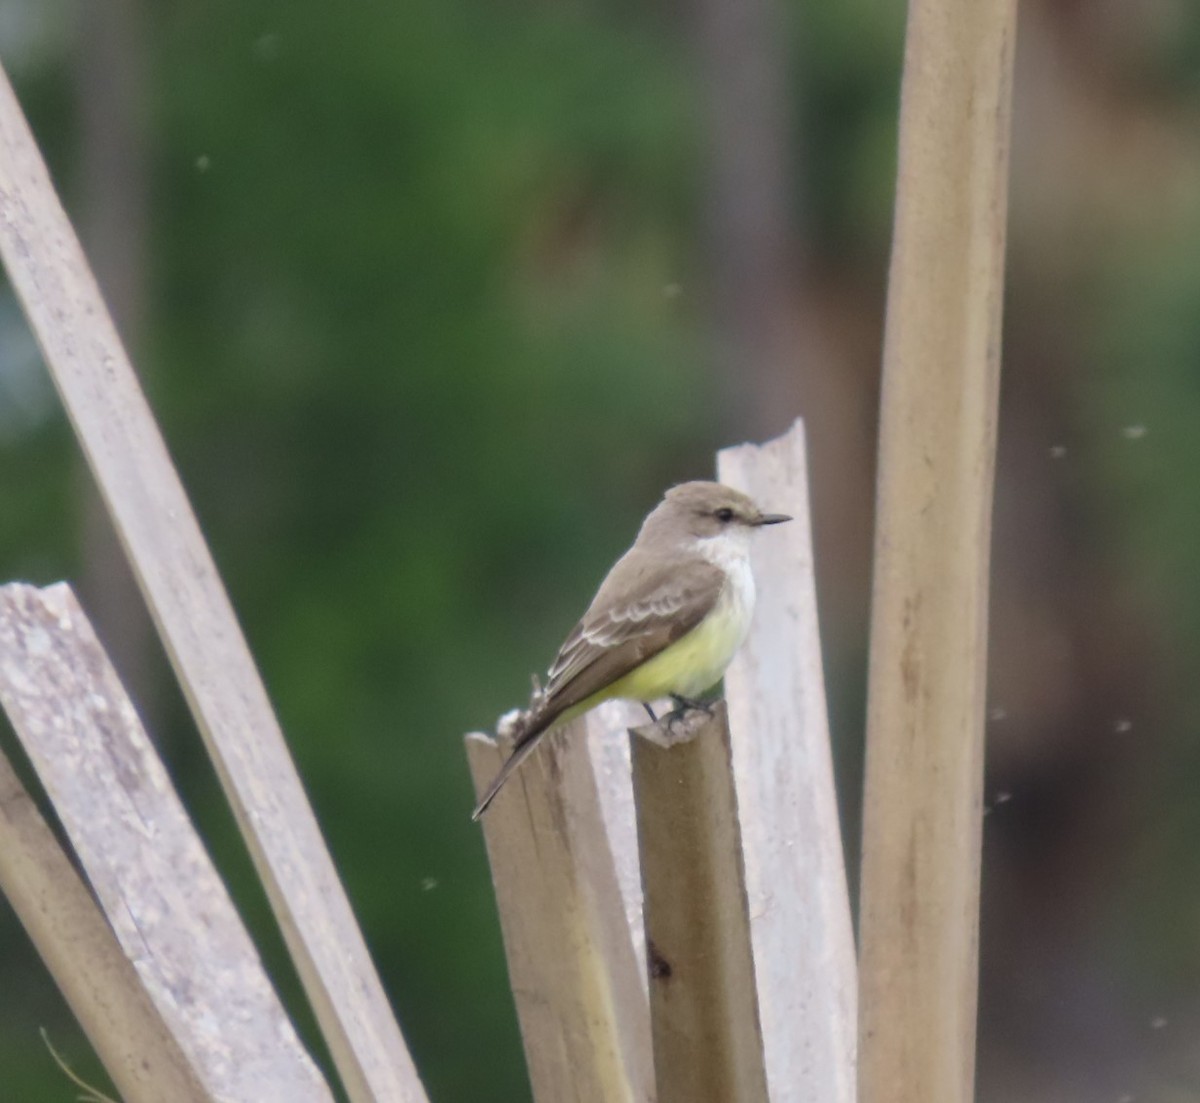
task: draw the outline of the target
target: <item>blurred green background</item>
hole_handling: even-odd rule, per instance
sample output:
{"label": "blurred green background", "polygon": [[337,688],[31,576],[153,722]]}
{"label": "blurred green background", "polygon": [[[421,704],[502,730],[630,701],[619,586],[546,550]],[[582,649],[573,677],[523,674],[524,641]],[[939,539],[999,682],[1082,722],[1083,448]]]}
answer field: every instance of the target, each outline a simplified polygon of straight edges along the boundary
{"label": "blurred green background", "polygon": [[[715,448],[779,433],[798,415],[808,423],[823,629],[848,851],[855,865],[877,369],[889,237],[903,9],[859,0],[517,3],[441,0],[376,3],[1,0],[0,51],[114,309],[240,616],[433,1103],[529,1098],[460,736],[516,704],[666,484],[711,473]],[[1009,279],[995,538],[979,1079],[981,1103],[1172,1102],[1200,1095],[1200,312],[1200,11],[1190,1],[1026,0],[1017,57]],[[316,1037],[213,775],[129,581],[20,312],[5,285],[0,301],[0,579],[72,580],[95,618],[311,1045]],[[40,1026],[81,1074],[106,1082],[15,918],[0,902],[0,1100],[39,1103],[74,1097],[37,1037]]]}

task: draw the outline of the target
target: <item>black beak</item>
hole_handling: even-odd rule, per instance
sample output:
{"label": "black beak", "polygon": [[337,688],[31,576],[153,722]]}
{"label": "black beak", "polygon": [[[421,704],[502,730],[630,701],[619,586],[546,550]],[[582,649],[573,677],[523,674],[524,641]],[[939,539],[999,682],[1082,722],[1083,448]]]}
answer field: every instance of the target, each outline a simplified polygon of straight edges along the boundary
{"label": "black beak", "polygon": [[791,516],[782,514],[760,514],[755,523],[758,526],[771,525],[790,521],[793,519]]}

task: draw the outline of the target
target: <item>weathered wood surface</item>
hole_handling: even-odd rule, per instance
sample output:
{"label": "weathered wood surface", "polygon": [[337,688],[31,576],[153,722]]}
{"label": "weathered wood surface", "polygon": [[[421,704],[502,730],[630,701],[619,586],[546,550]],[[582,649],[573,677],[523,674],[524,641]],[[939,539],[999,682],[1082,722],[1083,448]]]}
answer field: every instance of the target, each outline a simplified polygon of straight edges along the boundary
{"label": "weathered wood surface", "polygon": [[242,633],[167,450],[6,77],[0,71],[0,254],[125,548],[244,836],[343,1082],[354,1103],[422,1103],[426,1098],[307,800]]}
{"label": "weathered wood surface", "polygon": [[750,494],[764,509],[792,514],[794,521],[759,535],[752,550],[759,600],[748,640],[731,665],[725,679],[762,1034],[771,1103],[851,1103],[855,1100],[856,1002],[855,949],[832,764],[817,613],[803,428],[798,421],[787,434],[762,446],[746,445],[721,451],[717,474],[722,481]]}
{"label": "weathered wood surface", "polygon": [[[147,994],[131,962],[126,957],[108,923],[7,760],[0,753],[0,890],[11,904],[125,1103],[218,1103],[217,1097],[208,1091]],[[5,657],[0,652],[0,682],[11,679]],[[28,1023],[30,1042],[36,1024]]]}
{"label": "weathered wood surface", "polygon": [[[510,979],[520,1021],[531,1082],[536,1103],[651,1103],[654,1097],[647,1000],[599,804],[583,722],[575,721],[549,736],[504,786],[482,820],[503,932]],[[476,793],[482,795],[507,753],[485,734],[470,734],[465,741]]]}
{"label": "weathered wood surface", "polygon": [[768,1103],[758,1011],[726,707],[718,703],[710,716],[698,710],[678,720],[664,719],[631,732],[632,768],[642,874],[657,1103]]}
{"label": "weathered wood surface", "polygon": [[225,1103],[330,1102],[333,1097],[297,1037],[264,972],[259,957],[106,656],[68,587],[60,584],[44,590],[15,583],[0,588],[0,698],[62,824],[110,924],[158,1014],[212,1099]]}
{"label": "weathered wood surface", "polygon": [[1016,26],[1016,0],[912,0],[909,10],[901,104],[897,194],[884,347],[870,664],[861,907],[861,1074],[863,1103],[963,1103],[973,1098],[989,551],[999,371],[1012,69]]}
{"label": "weathered wood surface", "polygon": [[[627,700],[611,700],[601,704],[583,717],[601,811],[643,987],[647,984],[645,960],[645,930],[643,918],[643,896],[634,799],[631,778],[631,756],[629,730],[647,723],[648,717],[642,705]],[[657,711],[659,715],[671,707],[669,702]]]}

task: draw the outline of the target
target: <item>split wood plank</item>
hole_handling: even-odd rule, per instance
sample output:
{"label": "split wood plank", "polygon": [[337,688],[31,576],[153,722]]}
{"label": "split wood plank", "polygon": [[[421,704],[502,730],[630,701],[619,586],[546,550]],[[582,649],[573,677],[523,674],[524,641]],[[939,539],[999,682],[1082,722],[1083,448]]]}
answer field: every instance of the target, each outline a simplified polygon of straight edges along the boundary
{"label": "split wood plank", "polygon": [[751,550],[759,600],[748,639],[731,664],[725,678],[762,1033],[771,1103],[854,1103],[856,1096],[856,969],[854,939],[833,770],[817,611],[803,425],[798,420],[788,432],[769,443],[724,449],[718,456],[718,478],[752,496],[764,510],[790,513],[795,520],[759,535]]}
{"label": "split wood plank", "polygon": [[0,699],[54,807],[111,926],[157,1012],[212,1099],[221,1103],[332,1102],[332,1095],[296,1035],[264,971],[256,951],[104,651],[69,588],[61,584],[41,590],[20,583],[0,587]]}
{"label": "split wood plank", "polygon": [[425,1095],[291,759],[264,688],[185,493],[123,347],[6,76],[0,70],[0,253],[138,580],[212,758],[338,1070],[353,1103],[425,1103]]}

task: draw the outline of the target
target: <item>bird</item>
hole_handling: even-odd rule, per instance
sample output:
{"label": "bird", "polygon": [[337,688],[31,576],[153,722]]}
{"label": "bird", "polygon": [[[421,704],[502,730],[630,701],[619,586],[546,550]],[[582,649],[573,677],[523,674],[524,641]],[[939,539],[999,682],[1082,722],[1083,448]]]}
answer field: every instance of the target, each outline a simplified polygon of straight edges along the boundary
{"label": "bird", "polygon": [[787,514],[764,513],[748,495],[717,482],[691,481],[671,487],[644,521],[633,544],[612,567],[583,616],[570,632],[550,667],[544,689],[536,686],[529,708],[519,714],[512,728],[513,749],[473,811],[472,819],[478,820],[510,777],[546,733],[608,699],[625,698],[643,703],[652,720],[657,719],[650,703],[669,696],[679,712],[698,705],[697,699],[717,684],[748,633],[757,596],[750,558],[751,537],[760,528],[792,520]]}

